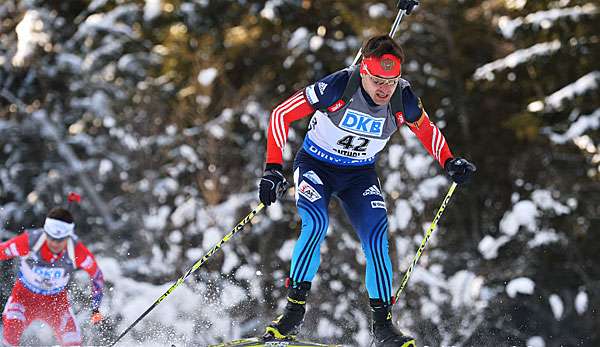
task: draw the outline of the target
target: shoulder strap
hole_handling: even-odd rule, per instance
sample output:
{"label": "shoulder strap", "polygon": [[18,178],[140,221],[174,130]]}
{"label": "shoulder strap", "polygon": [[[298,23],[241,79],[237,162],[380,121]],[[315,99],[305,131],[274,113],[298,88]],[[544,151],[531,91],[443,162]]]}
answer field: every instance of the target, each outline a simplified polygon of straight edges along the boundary
{"label": "shoulder strap", "polygon": [[76,267],[75,255],[74,244],[74,240],[73,242],[72,238],[69,238],[67,242],[67,251],[68,255],[72,262],[74,267]]}
{"label": "shoulder strap", "polygon": [[398,86],[395,91],[391,98],[390,103],[391,109],[393,114],[397,120],[398,120],[401,116],[403,120],[404,114],[404,106],[402,97],[404,86],[399,83]]}
{"label": "shoulder strap", "polygon": [[41,234],[33,246],[30,251],[30,255],[31,254],[38,252],[43,244],[46,240],[46,234],[42,232]]}
{"label": "shoulder strap", "polygon": [[351,98],[358,89],[361,82],[360,69],[356,66],[351,73],[350,77],[342,95],[340,99],[330,106],[319,110],[325,112],[334,112],[338,110],[349,102]]}
{"label": "shoulder strap", "polygon": [[346,104],[348,103],[350,99],[355,93],[358,89],[360,85],[361,81],[360,70],[358,67],[355,67],[351,74],[348,82],[341,98],[344,102]]}

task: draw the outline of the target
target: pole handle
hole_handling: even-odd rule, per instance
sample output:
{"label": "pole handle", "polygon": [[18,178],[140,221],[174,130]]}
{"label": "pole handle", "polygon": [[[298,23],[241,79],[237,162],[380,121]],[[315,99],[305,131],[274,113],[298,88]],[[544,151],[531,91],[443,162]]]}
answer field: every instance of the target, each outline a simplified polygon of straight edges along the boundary
{"label": "pole handle", "polygon": [[406,11],[406,14],[409,15],[415,7],[419,5],[421,3],[417,0],[399,0],[397,4],[398,9]]}

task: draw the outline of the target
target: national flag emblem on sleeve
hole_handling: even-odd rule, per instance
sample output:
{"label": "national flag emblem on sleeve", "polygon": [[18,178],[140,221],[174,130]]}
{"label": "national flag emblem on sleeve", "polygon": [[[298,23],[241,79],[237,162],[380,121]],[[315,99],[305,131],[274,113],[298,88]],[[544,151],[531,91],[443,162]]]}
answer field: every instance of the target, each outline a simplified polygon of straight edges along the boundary
{"label": "national flag emblem on sleeve", "polygon": [[399,126],[403,124],[404,124],[405,120],[404,116],[402,112],[397,112],[395,115],[397,125]]}

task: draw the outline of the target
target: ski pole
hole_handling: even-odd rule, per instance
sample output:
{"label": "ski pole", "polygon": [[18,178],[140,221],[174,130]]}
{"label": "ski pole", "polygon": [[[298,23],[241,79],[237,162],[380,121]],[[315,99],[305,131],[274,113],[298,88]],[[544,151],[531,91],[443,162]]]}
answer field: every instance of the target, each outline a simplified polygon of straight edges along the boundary
{"label": "ski pole", "polygon": [[[181,284],[185,281],[186,278],[199,268],[215,253],[238,232],[262,210],[263,210],[265,206],[262,202],[245,217],[227,234],[215,245],[199,260],[181,277],[140,316],[127,328],[122,332],[116,340],[109,345],[112,347],[136,325],[140,321],[162,301]],[[290,185],[286,181],[277,194],[280,198]]]}
{"label": "ski pole", "polygon": [[404,275],[403,279],[401,283],[400,287],[397,291],[394,298],[393,303],[397,302],[410,277],[412,272],[422,253],[430,237],[433,233],[437,226],[437,222],[438,222],[448,203],[453,193],[457,186],[457,182],[453,182],[434,218],[426,233],[424,238],[416,254],[413,259],[412,263]]}
{"label": "ski pole", "polygon": [[[399,0],[397,4],[398,12],[390,30],[389,35],[392,39],[396,33],[400,23],[404,15],[405,14],[409,15],[414,7],[419,5],[419,1],[415,0]],[[356,65],[362,54],[362,48],[361,48],[354,59],[352,65]]]}
{"label": "ski pole", "polygon": [[126,329],[122,332],[116,340],[109,345],[113,346],[136,325],[140,321],[162,301],[182,283],[186,280],[185,279],[200,267],[215,253],[222,247],[222,245],[230,240],[234,234],[243,229],[244,226],[257,214],[264,209],[265,205],[262,202],[245,217],[226,235],[215,245],[198,261],[181,277],[161,296],[141,315]]}

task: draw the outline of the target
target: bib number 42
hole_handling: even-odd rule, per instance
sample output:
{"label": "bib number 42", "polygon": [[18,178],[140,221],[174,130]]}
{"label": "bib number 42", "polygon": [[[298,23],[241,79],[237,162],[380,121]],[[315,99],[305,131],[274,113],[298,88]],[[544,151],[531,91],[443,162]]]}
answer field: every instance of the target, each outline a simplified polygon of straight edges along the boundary
{"label": "bib number 42", "polygon": [[346,150],[352,150],[358,152],[362,152],[366,151],[366,149],[370,141],[369,139],[362,137],[358,137],[351,135],[349,135],[344,137],[337,141],[337,144],[341,146]]}

